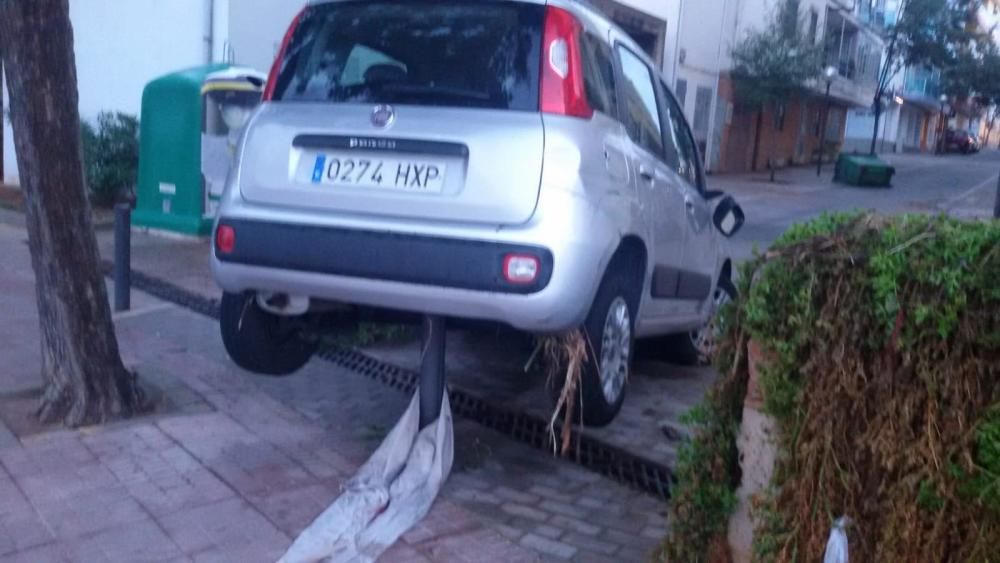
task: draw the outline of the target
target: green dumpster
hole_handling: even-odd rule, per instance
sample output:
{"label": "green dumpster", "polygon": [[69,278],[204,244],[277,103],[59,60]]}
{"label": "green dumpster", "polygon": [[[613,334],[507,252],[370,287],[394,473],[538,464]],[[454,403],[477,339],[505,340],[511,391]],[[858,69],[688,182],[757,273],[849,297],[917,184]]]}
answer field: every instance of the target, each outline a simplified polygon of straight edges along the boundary
{"label": "green dumpster", "polygon": [[877,157],[868,155],[855,155],[841,154],[838,158],[835,170],[834,181],[850,185],[863,186],[890,187],[892,177],[895,173],[895,168]]}
{"label": "green dumpster", "polygon": [[196,236],[209,234],[214,217],[214,208],[228,169],[232,141],[243,123],[231,123],[245,117],[259,103],[264,77],[255,71],[224,64],[217,64],[186,69],[153,80],[144,89],[142,101],[139,172],[136,208],[132,220],[138,226]]}

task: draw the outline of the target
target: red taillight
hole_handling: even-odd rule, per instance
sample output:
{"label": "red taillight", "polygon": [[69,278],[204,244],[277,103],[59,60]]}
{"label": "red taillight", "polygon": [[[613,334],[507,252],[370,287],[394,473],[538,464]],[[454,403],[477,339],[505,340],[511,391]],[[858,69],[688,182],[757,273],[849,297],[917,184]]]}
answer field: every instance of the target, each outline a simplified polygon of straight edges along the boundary
{"label": "red taillight", "polygon": [[285,34],[278,52],[270,70],[269,74],[262,97],[262,101],[267,102],[271,101],[273,98],[278,77],[282,68],[289,44],[307,8],[305,8],[297,14],[291,23]]}
{"label": "red taillight", "polygon": [[540,270],[540,261],[536,256],[521,254],[509,254],[504,257],[503,266],[503,277],[508,283],[520,285],[533,283],[537,280]]}
{"label": "red taillight", "polygon": [[548,6],[545,13],[545,18],[542,51],[540,91],[540,110],[545,113],[587,118],[592,117],[593,111],[586,98],[580,46],[581,25],[571,13],[559,8]]}
{"label": "red taillight", "polygon": [[216,232],[216,247],[218,252],[222,254],[230,254],[234,251],[236,240],[235,230],[232,226],[226,225],[219,225]]}

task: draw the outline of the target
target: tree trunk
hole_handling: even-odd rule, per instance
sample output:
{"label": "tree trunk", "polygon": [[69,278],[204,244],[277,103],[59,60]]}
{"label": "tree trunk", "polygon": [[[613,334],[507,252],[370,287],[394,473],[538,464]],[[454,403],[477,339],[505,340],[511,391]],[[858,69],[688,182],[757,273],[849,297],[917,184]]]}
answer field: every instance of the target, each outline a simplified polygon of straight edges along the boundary
{"label": "tree trunk", "polygon": [[874,157],[877,153],[877,146],[879,126],[881,118],[882,110],[881,98],[880,94],[876,94],[874,109],[874,125],[870,149],[870,155]]}
{"label": "tree trunk", "polygon": [[762,107],[757,111],[757,116],[754,137],[752,153],[751,171],[757,171],[757,163],[759,155],[759,148],[761,131],[763,124],[763,118],[764,108]]}
{"label": "tree trunk", "polygon": [[23,193],[41,331],[42,373],[45,386],[38,413],[43,422],[61,421],[68,426],[75,427],[133,415],[144,405],[143,394],[133,373],[128,372],[121,361],[105,287],[98,265],[98,252],[83,175],[73,34],[68,11],[68,0],[33,0],[29,1],[0,1],[0,49],[5,56],[13,131]]}

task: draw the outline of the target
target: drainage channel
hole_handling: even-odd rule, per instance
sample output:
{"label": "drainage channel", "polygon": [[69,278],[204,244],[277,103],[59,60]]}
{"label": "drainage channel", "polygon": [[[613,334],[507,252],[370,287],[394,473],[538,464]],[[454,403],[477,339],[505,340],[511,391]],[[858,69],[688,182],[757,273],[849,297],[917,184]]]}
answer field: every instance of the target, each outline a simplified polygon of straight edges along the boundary
{"label": "drainage channel", "polygon": [[[663,500],[668,500],[673,476],[669,468],[663,464],[633,454],[621,448],[580,432],[574,432],[567,459],[615,481]],[[449,392],[452,409],[455,414],[535,448],[551,454],[552,446],[547,420],[539,416],[514,410],[491,402],[450,385]],[[405,393],[412,393],[417,387],[418,373],[376,359],[356,350],[340,348],[322,350],[319,355],[323,360],[358,373],[389,387]],[[214,319],[219,317],[219,303],[161,279],[133,270],[132,283],[135,288],[161,299]],[[101,265],[109,276],[113,265],[105,260]],[[555,429],[558,437],[560,428]]]}

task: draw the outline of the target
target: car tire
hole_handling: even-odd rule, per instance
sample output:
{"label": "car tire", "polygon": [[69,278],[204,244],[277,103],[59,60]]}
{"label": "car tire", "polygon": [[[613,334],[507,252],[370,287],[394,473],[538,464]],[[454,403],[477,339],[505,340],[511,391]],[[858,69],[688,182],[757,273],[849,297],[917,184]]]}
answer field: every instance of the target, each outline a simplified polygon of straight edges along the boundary
{"label": "car tire", "polygon": [[712,331],[715,312],[726,303],[735,299],[737,294],[737,290],[730,279],[723,277],[719,282],[713,296],[713,313],[704,326],[697,330],[666,336],[662,344],[664,359],[669,362],[686,366],[700,365],[706,363],[714,350],[714,344],[709,348],[705,343],[705,338],[716,338],[718,334],[706,335],[705,331]]}
{"label": "car tire", "polygon": [[[630,374],[635,345],[634,333],[640,290],[636,287],[642,276],[632,275],[635,270],[627,267],[626,260],[611,264],[600,286],[590,311],[582,327],[587,346],[587,358],[582,368],[580,387],[577,398],[579,402],[574,407],[576,420],[588,426],[601,427],[608,425],[620,411],[625,397],[625,387]],[[550,389],[553,399],[557,400],[562,390],[565,379],[565,366],[557,366]]]}
{"label": "car tire", "polygon": [[223,293],[220,309],[220,329],[225,348],[231,359],[240,367],[255,374],[277,377],[290,375],[302,368],[316,352],[319,343],[304,338],[302,326],[294,319],[284,318],[267,312],[258,305],[255,294],[250,291],[241,294]]}

